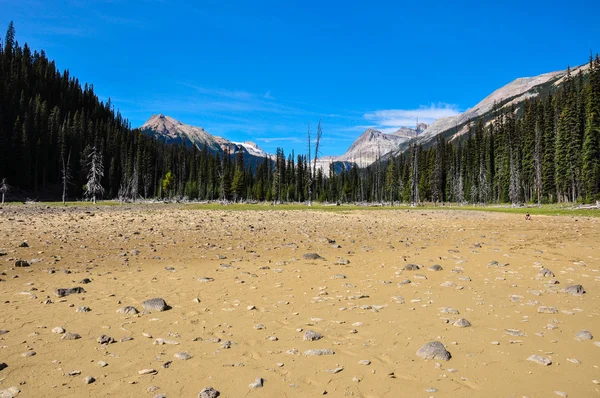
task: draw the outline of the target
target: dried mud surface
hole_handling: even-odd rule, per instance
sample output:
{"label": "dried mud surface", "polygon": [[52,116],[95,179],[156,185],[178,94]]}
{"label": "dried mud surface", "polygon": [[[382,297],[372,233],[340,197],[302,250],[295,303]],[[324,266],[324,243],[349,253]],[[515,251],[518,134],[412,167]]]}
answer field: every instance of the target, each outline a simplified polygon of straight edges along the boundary
{"label": "dried mud surface", "polygon": [[[0,330],[8,331],[0,336],[0,396],[39,397],[140,396],[196,397],[203,388],[212,386],[224,397],[258,396],[279,397],[311,396],[402,397],[501,397],[600,396],[600,220],[592,218],[539,216],[526,223],[522,215],[476,212],[428,211],[354,211],[333,213],[304,211],[206,211],[159,205],[85,208],[6,206],[0,209],[0,281]],[[440,341],[452,355],[448,361],[417,357],[417,350],[430,341]],[[162,297],[170,308],[162,312],[145,312],[142,301]],[[57,298],[55,289],[81,287],[86,291]],[[587,293],[577,296],[563,291],[564,287],[580,283]],[[81,335],[81,339],[63,340],[56,327]],[[133,305],[139,314],[119,314],[117,309]],[[458,327],[453,324],[463,317],[470,326]],[[17,260],[26,260],[30,266],[15,267]],[[419,265],[419,270],[404,270],[408,264]],[[555,277],[539,272],[549,268]],[[436,271],[428,269],[437,264],[444,269]]]}

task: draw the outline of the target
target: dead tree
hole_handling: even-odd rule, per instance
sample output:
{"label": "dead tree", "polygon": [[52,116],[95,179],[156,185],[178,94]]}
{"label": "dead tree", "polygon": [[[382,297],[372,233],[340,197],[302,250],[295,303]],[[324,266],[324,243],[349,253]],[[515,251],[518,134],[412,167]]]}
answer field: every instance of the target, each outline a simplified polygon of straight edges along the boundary
{"label": "dead tree", "polygon": [[86,186],[86,194],[91,197],[94,204],[96,204],[96,197],[104,193],[104,189],[101,184],[101,181],[104,175],[104,171],[101,151],[100,153],[94,145],[89,156],[90,160],[89,163],[88,180]]}
{"label": "dead tree", "polygon": [[307,182],[308,190],[308,205],[312,207],[312,186],[317,174],[316,171],[317,163],[319,152],[320,141],[322,136],[321,120],[319,120],[317,131],[317,136],[315,146],[314,158],[312,159],[313,165],[311,173],[311,140],[310,126],[309,124],[307,134],[308,148],[308,184]]}
{"label": "dead tree", "polygon": [[71,151],[69,151],[69,153],[66,163],[64,157],[64,152],[61,158],[62,160],[62,182],[63,184],[62,201],[64,205],[66,203],[67,193],[67,186],[71,183],[70,160],[71,155]]}
{"label": "dead tree", "polygon": [[10,191],[10,187],[7,182],[6,178],[3,178],[1,183],[0,186],[0,192],[2,192],[2,204],[4,204],[5,200],[5,194],[9,192]]}

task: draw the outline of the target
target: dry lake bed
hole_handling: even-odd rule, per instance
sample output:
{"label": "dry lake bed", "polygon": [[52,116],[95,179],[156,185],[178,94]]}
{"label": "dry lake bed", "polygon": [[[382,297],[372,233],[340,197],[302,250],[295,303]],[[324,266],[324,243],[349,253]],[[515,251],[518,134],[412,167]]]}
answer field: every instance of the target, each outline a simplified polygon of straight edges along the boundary
{"label": "dry lake bed", "polygon": [[74,207],[5,205],[0,212],[0,397],[217,397],[312,397],[324,395],[336,397],[600,397],[600,218],[573,216],[535,216],[527,222],[521,214],[440,210],[266,211],[195,210],[174,205]]}

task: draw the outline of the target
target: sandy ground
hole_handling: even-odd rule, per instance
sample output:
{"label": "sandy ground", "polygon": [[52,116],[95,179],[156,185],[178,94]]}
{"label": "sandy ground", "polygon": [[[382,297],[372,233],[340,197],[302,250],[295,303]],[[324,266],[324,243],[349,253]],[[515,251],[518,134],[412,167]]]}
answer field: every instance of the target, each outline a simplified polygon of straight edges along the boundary
{"label": "sandy ground", "polygon": [[[200,211],[160,205],[152,207],[49,208],[38,206],[4,206],[0,214],[0,290],[0,330],[9,331],[0,336],[0,397],[20,390],[19,397],[157,397],[196,397],[203,388],[213,386],[224,397],[356,396],[361,397],[505,397],[600,396],[600,218],[538,216],[526,223],[522,215],[475,212],[429,211],[356,211],[341,213],[298,211]],[[442,342],[453,357],[449,361],[421,359],[415,351],[432,340]],[[171,308],[163,312],[144,312],[141,301],[156,297],[163,298]],[[84,287],[85,293],[56,297],[55,288]],[[587,294],[574,296],[561,290],[570,285],[582,284]],[[81,335],[78,340],[62,340],[55,327]],[[127,305],[136,307],[141,313],[127,316],[115,311]],[[310,356],[304,352],[313,349],[331,349],[334,355]],[[307,329],[324,336],[315,342],[302,340]],[[535,354],[553,361],[548,367],[527,359]],[[472,326],[463,328],[452,325],[459,318],[467,319]],[[556,314],[538,313],[539,306],[556,307]],[[101,345],[97,340],[103,334],[117,342]],[[584,329],[594,335],[593,339],[575,338]],[[551,270],[556,277],[538,275],[542,267]],[[19,258],[30,262],[30,267],[14,267]],[[258,378],[264,379],[262,388],[248,387]],[[186,360],[177,359],[174,354],[185,352],[192,357]],[[419,271],[402,270],[408,264],[420,265]],[[305,259],[306,253],[318,253],[323,259]],[[444,267],[440,272],[427,269],[436,263]],[[89,306],[90,312],[77,313],[80,306]],[[90,385],[83,382],[87,375],[96,379]],[[449,306],[460,314],[443,312]],[[141,369],[157,371],[140,376]]]}

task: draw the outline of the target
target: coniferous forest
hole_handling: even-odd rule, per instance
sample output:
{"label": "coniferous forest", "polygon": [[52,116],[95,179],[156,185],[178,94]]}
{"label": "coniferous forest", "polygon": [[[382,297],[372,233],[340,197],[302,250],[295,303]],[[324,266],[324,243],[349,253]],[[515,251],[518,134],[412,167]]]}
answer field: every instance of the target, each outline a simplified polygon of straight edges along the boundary
{"label": "coniferous forest", "polygon": [[467,133],[449,143],[440,135],[433,144],[426,147],[413,145],[401,156],[383,159],[362,170],[355,166],[339,173],[314,167],[307,155],[286,154],[279,148],[273,160],[265,159],[255,165],[245,165],[242,152],[214,154],[204,149],[164,144],[131,127],[126,118],[113,108],[109,99],[105,104],[96,97],[93,86],[80,82],[66,70],[61,72],[43,51],[39,52],[18,44],[12,22],[0,47],[0,190],[10,200],[37,199],[42,200],[79,200],[96,198],[183,198],[205,200],[367,202],[397,202],[520,203],[589,202],[600,199],[600,57],[590,57],[588,71],[569,76],[551,94],[528,99],[521,113],[510,107],[496,108],[492,122],[473,121]]}

